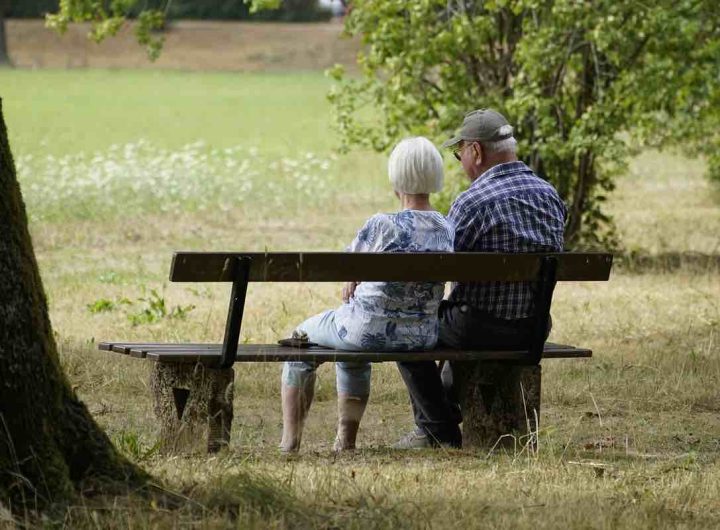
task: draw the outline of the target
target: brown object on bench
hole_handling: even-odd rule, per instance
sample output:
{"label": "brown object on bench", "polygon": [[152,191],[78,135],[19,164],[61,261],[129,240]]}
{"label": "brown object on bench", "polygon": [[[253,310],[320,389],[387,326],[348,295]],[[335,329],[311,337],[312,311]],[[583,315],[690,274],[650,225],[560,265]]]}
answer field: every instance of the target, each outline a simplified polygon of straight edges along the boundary
{"label": "brown object on bench", "polygon": [[[229,443],[232,406],[233,365],[237,362],[278,362],[291,360],[344,361],[452,360],[468,363],[457,378],[456,387],[463,414],[463,437],[465,447],[490,447],[509,435],[535,445],[539,425],[541,374],[539,363],[542,358],[580,358],[592,356],[591,350],[544,342],[555,281],[607,281],[612,264],[612,255],[600,253],[508,254],[488,253],[219,253],[178,252],[173,257],[170,281],[215,282],[233,282],[223,343],[143,343],[101,342],[100,349],[155,361],[152,384],[155,395],[155,410],[161,425],[161,445],[167,450],[183,449],[202,432],[208,432],[207,450],[212,453]],[[299,349],[270,344],[238,344],[247,286],[249,282],[417,281],[536,281],[536,314],[532,341],[527,350],[507,351],[471,351],[439,349],[428,352],[349,352],[317,347]]]}

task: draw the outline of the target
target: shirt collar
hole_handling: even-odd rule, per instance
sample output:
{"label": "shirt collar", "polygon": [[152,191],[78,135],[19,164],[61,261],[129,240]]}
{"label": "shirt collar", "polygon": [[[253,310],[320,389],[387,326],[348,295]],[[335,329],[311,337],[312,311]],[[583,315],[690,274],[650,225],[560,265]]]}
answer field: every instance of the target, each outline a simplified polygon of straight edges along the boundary
{"label": "shirt collar", "polygon": [[508,162],[496,165],[486,171],[477,178],[473,183],[473,185],[490,179],[508,175],[528,172],[532,173],[532,171],[523,161],[514,161],[512,162]]}

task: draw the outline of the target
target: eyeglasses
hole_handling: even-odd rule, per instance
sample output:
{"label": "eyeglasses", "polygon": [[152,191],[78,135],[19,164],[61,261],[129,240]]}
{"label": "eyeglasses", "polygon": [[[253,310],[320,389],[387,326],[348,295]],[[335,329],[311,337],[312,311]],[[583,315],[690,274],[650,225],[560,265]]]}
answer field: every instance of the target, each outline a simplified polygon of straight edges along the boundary
{"label": "eyeglasses", "polygon": [[464,146],[460,146],[460,147],[453,149],[452,152],[453,156],[457,159],[455,160],[461,161],[461,153]]}
{"label": "eyeglasses", "polygon": [[461,161],[461,154],[464,149],[468,146],[472,144],[470,143],[464,143],[452,151],[454,157],[459,161]]}

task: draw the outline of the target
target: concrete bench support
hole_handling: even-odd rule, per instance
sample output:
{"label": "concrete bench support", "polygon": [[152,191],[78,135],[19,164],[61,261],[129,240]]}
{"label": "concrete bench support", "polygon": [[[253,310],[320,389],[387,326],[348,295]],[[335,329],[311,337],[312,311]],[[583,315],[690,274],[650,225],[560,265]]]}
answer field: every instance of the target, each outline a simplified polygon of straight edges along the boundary
{"label": "concrete bench support", "polygon": [[496,446],[522,446],[529,443],[534,450],[537,443],[537,431],[539,426],[541,390],[541,369],[539,365],[532,366],[512,365],[500,362],[462,362],[454,371],[455,387],[463,414],[463,446],[469,448],[473,447],[486,449]]}
{"label": "concrete bench support", "polygon": [[[160,436],[159,441],[164,452],[191,452],[205,450],[210,453],[216,452],[229,444],[233,412],[233,392],[234,372],[232,368],[218,369],[198,364],[189,364],[156,362],[151,377],[151,387],[154,397],[154,410],[160,426]],[[203,439],[207,441],[206,447],[199,446]]]}

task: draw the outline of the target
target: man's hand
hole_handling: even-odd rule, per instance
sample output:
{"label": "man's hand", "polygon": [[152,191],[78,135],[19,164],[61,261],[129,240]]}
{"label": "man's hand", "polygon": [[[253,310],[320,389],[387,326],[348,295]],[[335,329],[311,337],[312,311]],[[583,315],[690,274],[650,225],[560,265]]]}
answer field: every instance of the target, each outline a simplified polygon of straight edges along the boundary
{"label": "man's hand", "polygon": [[343,287],[342,292],[342,298],[344,303],[349,303],[350,298],[354,297],[354,293],[356,288],[361,282],[351,282],[346,283]]}

